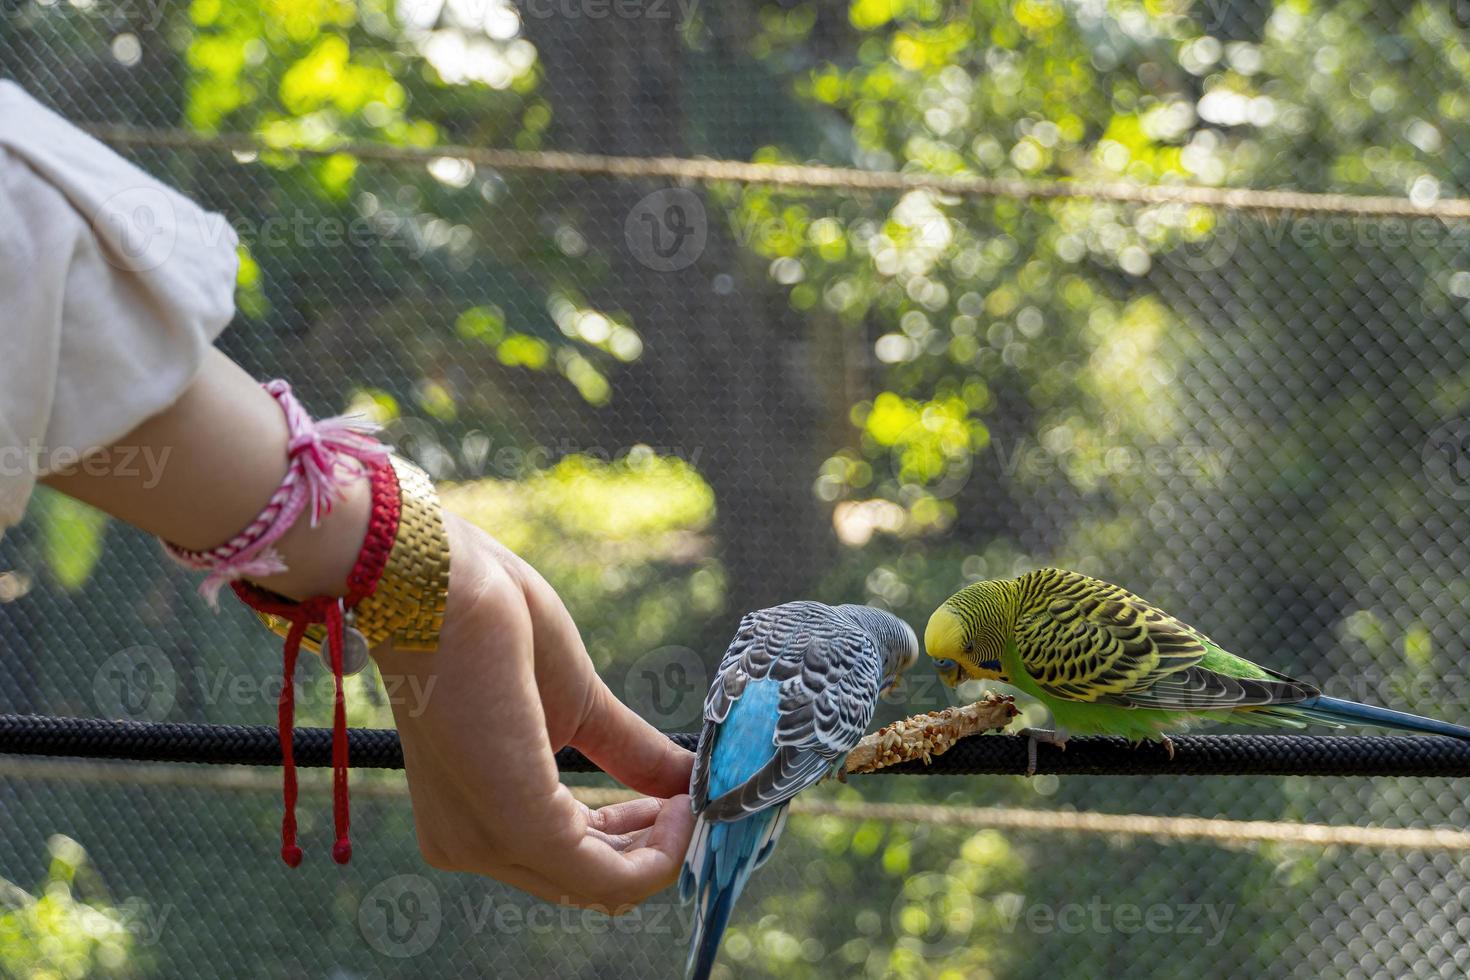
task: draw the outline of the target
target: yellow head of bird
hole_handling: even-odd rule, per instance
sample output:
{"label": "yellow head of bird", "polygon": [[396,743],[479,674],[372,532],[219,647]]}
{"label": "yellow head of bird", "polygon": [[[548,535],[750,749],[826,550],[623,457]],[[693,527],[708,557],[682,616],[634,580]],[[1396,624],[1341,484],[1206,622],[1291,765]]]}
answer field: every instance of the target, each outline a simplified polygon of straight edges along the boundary
{"label": "yellow head of bird", "polygon": [[1006,637],[1014,625],[1007,622],[1007,616],[1013,617],[1014,598],[1010,581],[980,582],[956,594],[933,613],[926,627],[924,640],[927,655],[933,660],[942,681],[951,687],[966,679],[1006,680],[1001,659]]}
{"label": "yellow head of bird", "polygon": [[924,644],[926,653],[935,663],[935,668],[944,684],[954,688],[963,678],[957,655],[965,643],[963,625],[958,617],[944,607],[940,607],[931,617],[925,629]]}

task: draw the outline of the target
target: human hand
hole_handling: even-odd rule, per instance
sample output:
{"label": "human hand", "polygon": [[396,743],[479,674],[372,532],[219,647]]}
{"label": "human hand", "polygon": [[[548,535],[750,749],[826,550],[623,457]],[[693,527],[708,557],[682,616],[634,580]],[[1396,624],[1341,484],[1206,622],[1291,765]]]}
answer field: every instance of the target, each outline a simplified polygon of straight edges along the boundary
{"label": "human hand", "polygon": [[[400,731],[419,841],[426,859],[438,867],[484,873],[554,901],[616,909],[635,903],[673,882],[694,825],[686,794],[692,758],[619,702],[594,671],[574,624],[555,592],[534,570],[479,529],[446,514],[452,561],[450,591],[439,648],[435,652],[375,651]],[[286,471],[288,429],[278,404],[249,375],[218,352],[210,352],[192,384],[172,406],[138,426],[119,443],[178,460],[147,481],[138,474],[80,468],[50,475],[45,482],[144,530],[190,549],[212,548],[250,523]],[[361,547],[371,507],[367,480],[356,480],[316,527],[301,519],[275,545],[289,570],[252,581],[289,598],[347,594],[347,575]],[[552,754],[564,745],[574,745],[626,785],[651,797],[593,811],[579,803],[560,783]]]}
{"label": "human hand", "polygon": [[[693,758],[616,699],[594,670],[574,623],[556,593],[532,568],[478,528],[446,514],[451,551],[451,583],[439,648],[431,653],[379,649],[374,656],[390,693],[402,743],[418,838],[425,859],[437,868],[485,874],[551,901],[618,912],[673,883],[694,828],[687,790]],[[561,782],[552,755],[565,745],[575,746],[622,783],[649,797],[593,810],[578,802]]]}

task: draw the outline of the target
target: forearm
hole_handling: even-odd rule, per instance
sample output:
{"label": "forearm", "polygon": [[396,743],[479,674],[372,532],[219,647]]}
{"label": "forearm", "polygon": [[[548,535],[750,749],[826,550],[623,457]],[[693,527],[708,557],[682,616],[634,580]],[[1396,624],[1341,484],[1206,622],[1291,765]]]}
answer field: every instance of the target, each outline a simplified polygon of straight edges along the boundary
{"label": "forearm", "polygon": [[[211,350],[191,384],[171,407],[141,424],[116,444],[157,465],[106,470],[78,465],[49,475],[42,482],[132,525],[188,549],[201,550],[221,544],[252,522],[287,472],[287,426],[279,405],[254,379],[217,350]],[[361,546],[370,504],[365,480],[356,480],[315,529],[303,517],[276,543],[289,571],[259,580],[262,585],[293,599],[319,594],[345,594],[347,575]]]}

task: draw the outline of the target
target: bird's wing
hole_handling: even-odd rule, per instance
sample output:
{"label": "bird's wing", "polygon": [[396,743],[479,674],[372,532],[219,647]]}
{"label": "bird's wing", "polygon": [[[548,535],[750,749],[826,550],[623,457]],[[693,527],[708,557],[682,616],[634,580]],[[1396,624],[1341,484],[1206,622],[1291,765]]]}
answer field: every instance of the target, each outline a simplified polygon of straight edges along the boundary
{"label": "bird's wing", "polygon": [[1234,676],[1201,663],[1212,650],[1224,654],[1204,635],[1123,588],[1074,572],[1050,569],[1036,573],[1017,624],[1016,643],[1021,664],[1042,690],[1060,699],[1128,707],[1197,712],[1295,702],[1314,693],[1311,687],[1262,669],[1266,677]]}
{"label": "bird's wing", "polygon": [[[828,606],[800,601],[746,615],[726,655],[705,704],[704,721],[691,786],[695,809],[711,820],[727,822],[784,802],[823,777],[859,742],[871,721],[881,684],[881,656],[872,639]],[[757,683],[763,694],[775,685],[770,739],[765,750],[765,761],[733,786],[712,771],[711,759],[739,700]],[[751,721],[742,717],[742,729]]]}

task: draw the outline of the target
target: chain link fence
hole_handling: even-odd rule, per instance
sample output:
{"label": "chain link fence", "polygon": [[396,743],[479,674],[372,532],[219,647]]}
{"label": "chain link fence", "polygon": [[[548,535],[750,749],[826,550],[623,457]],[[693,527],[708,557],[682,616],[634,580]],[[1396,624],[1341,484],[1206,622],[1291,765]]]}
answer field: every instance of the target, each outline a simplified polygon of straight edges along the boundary
{"label": "chain link fence", "polygon": [[[1464,219],[1470,127],[1470,10],[1456,2],[797,2],[696,4],[683,0],[318,0],[290,5],[262,0],[12,0],[0,5],[0,72],[220,215],[241,237],[237,319],[220,345],[259,377],[286,376],[313,412],[366,411],[438,479],[448,503],[536,563],[565,597],[603,674],[640,712],[667,730],[692,728],[712,668],[743,611],[798,597],[880,603],[916,624],[963,583],[1054,563],[1102,576],[1160,603],[1237,652],[1346,696],[1470,722],[1462,655],[1470,632],[1470,225]],[[824,812],[794,817],[777,859],[754,879],[724,945],[727,977],[1459,977],[1470,971],[1470,865],[1463,850],[1145,837],[1098,829],[991,828]],[[327,862],[326,798],[309,792],[300,812],[307,865],[292,873],[275,860],[280,803],[271,779],[128,766],[0,768],[0,876],[48,903],[0,902],[0,974],[143,977],[639,977],[679,973],[690,916],[668,893],[623,920],[536,904],[492,882],[425,868],[397,775],[354,772],[355,858],[345,869]],[[239,607],[212,614],[152,541],[44,491],[0,544],[0,711],[258,724],[274,717],[278,648]],[[1446,779],[884,778],[814,791],[821,799],[1395,827],[1465,827],[1466,786]],[[330,681],[314,661],[301,665],[300,724],[326,723]],[[349,689],[352,724],[387,725],[385,694],[369,673]],[[924,667],[884,719],[953,702]],[[167,254],[142,199],[133,210],[141,255]],[[1244,188],[1222,207],[1166,188]],[[1148,201],[1105,190],[1118,183],[1166,187]],[[784,164],[842,168],[794,180]]]}

